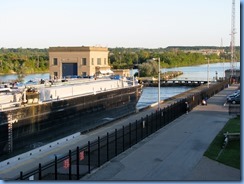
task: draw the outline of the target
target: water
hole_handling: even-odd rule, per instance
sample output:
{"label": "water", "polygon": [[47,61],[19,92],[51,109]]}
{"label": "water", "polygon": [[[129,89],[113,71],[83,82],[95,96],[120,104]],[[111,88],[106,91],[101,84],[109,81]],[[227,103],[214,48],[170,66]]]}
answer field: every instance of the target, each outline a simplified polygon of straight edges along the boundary
{"label": "water", "polygon": [[[207,77],[208,65],[207,64],[203,65],[202,65],[183,67],[161,69],[162,74],[163,73],[169,71],[182,71],[183,75],[176,77],[176,79],[180,79],[199,80],[203,80],[207,81]],[[142,95],[137,104],[137,108],[140,109],[147,106],[152,104],[158,102],[158,88],[156,87],[145,87],[144,86]],[[209,80],[212,81],[216,79],[216,71],[217,73],[217,77],[224,77],[224,70],[230,69],[232,64],[228,63],[216,63],[214,64],[210,64],[209,67]],[[160,100],[163,100],[181,93],[187,91],[191,89],[191,87],[161,87],[160,90]],[[236,63],[236,69],[240,69],[240,62]],[[130,72],[135,74],[138,70],[134,70]]]}
{"label": "water", "polygon": [[[182,79],[199,80],[203,80],[207,81],[208,75],[207,77],[208,69],[208,65],[206,64],[202,65],[201,65],[186,67],[182,67],[167,69],[161,69],[161,72],[170,71],[182,71],[183,73],[183,75],[177,77],[177,79]],[[220,77],[224,77],[224,71],[228,69],[231,69],[231,63],[216,63],[214,64],[210,64],[209,67],[209,80],[211,81],[216,79],[216,74],[218,78]],[[240,69],[240,62],[236,62],[236,66],[235,67],[236,69]]]}
{"label": "water", "polygon": [[[177,79],[201,80],[207,80],[207,76],[208,66],[206,63],[205,65],[201,65],[184,67],[179,67],[167,69],[161,69],[161,72],[174,71],[182,71],[183,75],[177,77]],[[144,89],[143,87],[143,92],[141,97],[138,102],[137,107],[139,109],[147,106],[157,102],[158,100],[158,88],[156,87],[145,87]],[[209,80],[211,81],[215,79],[217,73],[217,77],[224,77],[224,70],[229,69],[231,69],[231,63],[216,63],[214,64],[210,64],[209,67]],[[191,89],[191,87],[161,87],[160,90],[160,96],[161,100],[171,97]],[[39,81],[42,79],[49,79],[49,73],[46,73],[42,74],[35,74],[27,75],[24,79],[25,83],[31,80],[34,81]],[[0,76],[0,82],[3,81],[9,81],[17,79],[17,75],[2,75],[4,76]],[[240,69],[240,62],[237,62],[235,68]],[[131,75],[137,72],[137,70],[131,70]]]}
{"label": "water", "polygon": [[[137,104],[137,108],[140,109],[144,107],[146,107],[154,103],[158,102],[158,88],[156,87],[144,87],[143,90],[142,95]],[[160,100],[164,100],[168,98],[184,92],[189,90],[193,88],[191,87],[181,86],[183,87],[161,87],[160,90]]]}
{"label": "water", "polygon": [[[42,79],[46,80],[49,79],[49,73],[44,73],[42,74],[32,74],[25,76],[24,80],[24,84],[25,83],[31,80],[32,81],[40,81]],[[17,75],[13,74],[11,75],[0,75],[0,82],[10,82],[15,80],[19,77]]]}

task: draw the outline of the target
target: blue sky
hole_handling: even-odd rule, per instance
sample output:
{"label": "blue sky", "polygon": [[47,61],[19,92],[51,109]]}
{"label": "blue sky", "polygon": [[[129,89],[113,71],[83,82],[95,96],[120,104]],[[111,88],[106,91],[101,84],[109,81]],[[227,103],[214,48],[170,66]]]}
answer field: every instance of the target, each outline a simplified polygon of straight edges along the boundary
{"label": "blue sky", "polygon": [[[221,37],[223,41],[223,46],[230,46],[231,18],[231,14],[232,0],[88,0],[0,0],[0,20],[1,24],[0,35],[0,47],[12,48],[21,47],[25,48],[29,47],[34,48],[47,48],[51,46],[94,46],[96,45],[108,47],[135,47],[154,48],[172,46],[221,46]],[[240,45],[240,1],[236,0],[236,45]]]}

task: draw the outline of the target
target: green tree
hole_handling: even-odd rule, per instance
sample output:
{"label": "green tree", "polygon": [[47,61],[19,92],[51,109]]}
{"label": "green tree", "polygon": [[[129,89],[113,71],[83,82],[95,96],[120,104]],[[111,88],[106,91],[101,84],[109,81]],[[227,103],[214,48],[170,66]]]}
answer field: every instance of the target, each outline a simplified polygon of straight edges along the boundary
{"label": "green tree", "polygon": [[158,63],[156,61],[152,60],[148,61],[150,62],[147,62],[140,64],[138,70],[139,68],[139,73],[140,77],[154,77],[152,76],[156,77],[158,74]]}

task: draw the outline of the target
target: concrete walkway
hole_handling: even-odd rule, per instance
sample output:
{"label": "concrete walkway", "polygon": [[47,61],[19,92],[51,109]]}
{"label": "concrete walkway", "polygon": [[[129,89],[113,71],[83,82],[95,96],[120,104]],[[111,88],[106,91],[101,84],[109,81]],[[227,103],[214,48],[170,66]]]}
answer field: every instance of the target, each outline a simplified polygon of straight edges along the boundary
{"label": "concrete walkway", "polygon": [[208,100],[208,106],[198,106],[188,114],[182,116],[176,120],[123,153],[89,175],[85,176],[82,180],[103,181],[107,180],[118,181],[240,181],[241,177],[241,171],[237,169],[218,163],[203,156],[204,153],[212,141],[218,133],[224,126],[228,120],[233,117],[228,115],[228,106],[223,106],[227,94],[230,94],[230,90],[234,90],[235,86],[233,86],[220,92]]}
{"label": "concrete walkway", "polygon": [[[228,171],[224,170],[217,177],[217,173],[212,179],[213,172],[209,169],[204,169],[209,166],[214,170],[222,171],[222,168],[226,167],[214,162],[202,156],[207,147],[222,128],[231,116],[228,115],[228,107],[222,106],[225,101],[226,95],[231,94],[238,86],[233,86],[222,91],[208,100],[208,106],[198,106],[187,115],[184,115],[134,146],[130,149],[115,158],[91,174],[81,179],[84,180],[151,180],[218,180],[219,177],[225,180],[240,180],[240,170],[227,167]],[[78,146],[86,145],[88,141],[96,140],[98,136],[104,136],[108,132],[114,132],[115,128],[119,129],[124,125],[128,125],[129,122],[133,122],[155,111],[158,107],[156,106],[132,115],[121,119],[95,130],[79,136],[66,142],[61,144],[57,144],[44,152],[29,155],[24,158],[0,167],[0,179],[8,180],[19,175],[21,170],[25,173],[37,167],[39,162],[43,164],[54,160],[54,155],[58,156],[67,155],[69,149],[73,150]],[[161,103],[161,108],[165,107],[169,102]],[[189,95],[196,90],[193,90],[184,95]],[[226,178],[232,172],[233,170],[234,174]]]}

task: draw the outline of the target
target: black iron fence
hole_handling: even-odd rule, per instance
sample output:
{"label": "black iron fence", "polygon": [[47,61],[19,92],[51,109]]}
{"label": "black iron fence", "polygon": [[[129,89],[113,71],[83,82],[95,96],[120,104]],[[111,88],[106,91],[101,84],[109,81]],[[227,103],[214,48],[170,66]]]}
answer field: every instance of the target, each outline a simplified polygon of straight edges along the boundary
{"label": "black iron fence", "polygon": [[131,147],[147,137],[185,113],[186,113],[186,107],[185,102],[187,101],[190,106],[190,110],[201,103],[201,100],[206,97],[210,97],[222,90],[227,86],[228,82],[224,81],[202,91],[186,97],[175,102],[170,105],[136,121],[125,126],[120,129],[115,129],[113,133],[108,133],[105,135],[92,142],[89,141],[86,146],[78,147],[74,150],[67,151],[67,155],[59,158],[55,156],[52,162],[44,165],[39,164],[37,168],[30,172],[25,173],[21,172],[17,180],[78,180],[95,169],[98,168],[105,163]]}
{"label": "black iron fence", "polygon": [[232,115],[240,115],[240,104],[229,104],[229,114]]}

